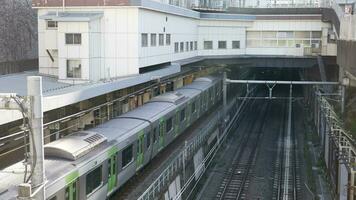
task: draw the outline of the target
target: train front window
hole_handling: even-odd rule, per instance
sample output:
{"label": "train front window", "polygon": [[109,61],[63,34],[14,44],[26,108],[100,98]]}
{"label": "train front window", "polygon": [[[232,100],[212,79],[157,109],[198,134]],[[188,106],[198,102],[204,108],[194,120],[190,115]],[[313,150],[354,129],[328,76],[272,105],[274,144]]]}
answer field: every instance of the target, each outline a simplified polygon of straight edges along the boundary
{"label": "train front window", "polygon": [[101,186],[102,182],[102,167],[101,165],[86,175],[86,195],[88,195],[92,193],[100,186]]}
{"label": "train front window", "polygon": [[122,168],[126,167],[133,159],[133,155],[132,148],[133,150],[133,146],[132,144],[130,145],[122,151]]}
{"label": "train front window", "polygon": [[172,128],[172,118],[169,118],[166,122],[166,133],[170,132]]}

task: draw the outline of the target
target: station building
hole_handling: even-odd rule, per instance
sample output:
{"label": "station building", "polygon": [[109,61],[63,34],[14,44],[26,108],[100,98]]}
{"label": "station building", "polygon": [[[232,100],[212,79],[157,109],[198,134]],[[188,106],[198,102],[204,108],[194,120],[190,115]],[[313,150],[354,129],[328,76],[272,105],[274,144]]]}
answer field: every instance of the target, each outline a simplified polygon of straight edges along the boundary
{"label": "station building", "polygon": [[112,0],[108,1],[101,0],[83,1],[66,0],[64,5],[62,0],[47,1],[41,0],[33,0],[33,7],[38,9],[39,57],[39,73],[58,77],[59,81],[74,84],[98,81],[139,74],[156,67],[169,66],[176,61],[198,57],[221,56],[244,56],[249,55],[278,56],[295,56],[299,57],[317,55],[336,55],[336,42],[329,40],[334,33],[334,28],[330,23],[323,21],[321,13],[307,14],[273,14],[265,15],[239,14],[235,12],[215,13],[204,13],[151,0],[133,1]]}

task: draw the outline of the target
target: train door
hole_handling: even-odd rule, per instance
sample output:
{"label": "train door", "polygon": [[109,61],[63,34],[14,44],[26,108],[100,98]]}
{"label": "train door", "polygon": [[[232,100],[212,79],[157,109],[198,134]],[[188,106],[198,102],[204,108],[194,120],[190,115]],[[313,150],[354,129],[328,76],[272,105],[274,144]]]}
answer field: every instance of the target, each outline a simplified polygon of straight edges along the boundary
{"label": "train door", "polygon": [[175,115],[175,138],[177,136],[180,130],[179,131],[180,122],[180,118],[179,120],[180,116],[180,112],[179,109],[177,109]]}
{"label": "train door", "polygon": [[191,122],[190,120],[191,120],[192,109],[191,111],[192,104],[190,101],[187,105],[187,120],[186,125],[189,126]]}
{"label": "train door", "polygon": [[164,144],[164,137],[165,125],[165,121],[162,117],[159,122],[159,150],[161,150],[163,148]]}
{"label": "train door", "polygon": [[77,182],[77,178],[75,179],[69,183],[65,189],[65,200],[76,200],[78,199]]}
{"label": "train door", "polygon": [[141,167],[143,163],[143,158],[144,158],[143,154],[144,148],[144,132],[143,130],[141,131],[140,132],[138,136],[137,147],[137,155],[136,164],[137,168]]}
{"label": "train door", "polygon": [[113,150],[109,152],[108,167],[108,193],[112,192],[115,187],[116,187],[117,183],[117,148],[113,148]]}

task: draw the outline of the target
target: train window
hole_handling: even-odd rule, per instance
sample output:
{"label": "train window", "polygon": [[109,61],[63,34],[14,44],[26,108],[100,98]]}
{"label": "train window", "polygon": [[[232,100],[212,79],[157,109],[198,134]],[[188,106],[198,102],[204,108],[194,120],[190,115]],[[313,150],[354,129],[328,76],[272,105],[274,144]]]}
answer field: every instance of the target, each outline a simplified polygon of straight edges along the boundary
{"label": "train window", "polygon": [[102,182],[102,167],[101,165],[86,175],[86,195],[88,195],[90,194],[100,186],[101,186]]}
{"label": "train window", "polygon": [[172,126],[173,128],[172,123],[172,117],[170,118],[166,121],[166,132],[167,134],[170,130],[171,132]]}
{"label": "train window", "polygon": [[182,109],[180,112],[180,122],[184,121],[185,119],[185,109]]}
{"label": "train window", "polygon": [[191,108],[192,112],[193,114],[196,110],[196,104],[195,106],[196,102],[193,102],[192,105],[192,110]]}
{"label": "train window", "polygon": [[69,189],[70,191],[69,187],[66,187],[65,192],[65,200],[69,200],[70,196],[69,198],[69,191],[70,193]]}
{"label": "train window", "polygon": [[151,132],[148,132],[146,136],[146,148],[149,148],[150,144],[151,136]]}
{"label": "train window", "polygon": [[153,143],[156,143],[157,139],[156,137],[156,133],[157,131],[156,130],[158,129],[154,128],[153,133]]}
{"label": "train window", "polygon": [[49,200],[57,200],[57,196],[52,196],[54,197],[49,198]]}
{"label": "train window", "polygon": [[132,150],[133,152],[132,148],[133,150],[133,146],[132,144],[130,145],[122,151],[122,168],[126,167],[133,159],[133,154]]}

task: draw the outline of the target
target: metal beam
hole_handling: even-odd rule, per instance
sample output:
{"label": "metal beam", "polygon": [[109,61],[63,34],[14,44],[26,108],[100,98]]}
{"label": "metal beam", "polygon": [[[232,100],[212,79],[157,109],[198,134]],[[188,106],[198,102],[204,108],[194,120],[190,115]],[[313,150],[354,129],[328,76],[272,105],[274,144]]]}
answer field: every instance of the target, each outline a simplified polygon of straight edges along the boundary
{"label": "metal beam", "polygon": [[228,83],[232,83],[249,84],[273,84],[292,85],[340,85],[340,83],[338,82],[332,82],[314,81],[284,81],[266,80],[236,80],[226,79],[227,84]]}

